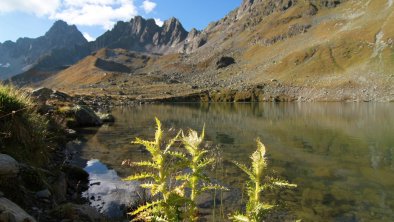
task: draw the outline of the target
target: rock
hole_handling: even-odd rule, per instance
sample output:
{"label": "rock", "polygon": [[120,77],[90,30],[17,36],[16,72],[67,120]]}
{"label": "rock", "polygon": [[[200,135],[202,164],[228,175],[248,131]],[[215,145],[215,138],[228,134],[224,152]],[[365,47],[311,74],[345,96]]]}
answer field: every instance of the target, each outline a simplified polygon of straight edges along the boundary
{"label": "rock", "polygon": [[5,198],[0,198],[0,221],[9,222],[35,222],[36,220],[17,205],[11,201]]}
{"label": "rock", "polygon": [[75,130],[71,129],[65,129],[66,132],[68,136],[76,136],[77,132]]}
{"label": "rock", "polygon": [[0,176],[3,176],[16,177],[19,172],[19,164],[16,160],[9,156],[4,154],[0,154]]}
{"label": "rock", "polygon": [[49,199],[51,195],[51,192],[47,189],[40,191],[36,193],[36,197],[40,199]]}
{"label": "rock", "polygon": [[53,92],[50,96],[50,98],[55,99],[62,101],[67,101],[71,99],[71,95],[70,97],[68,94],[58,91],[53,91]]}
{"label": "rock", "polygon": [[58,178],[52,188],[53,188],[54,196],[57,201],[58,202],[62,202],[66,201],[67,189],[67,182],[65,173],[61,172],[58,177]]}
{"label": "rock", "polygon": [[217,61],[216,65],[217,69],[225,68],[226,67],[235,63],[235,59],[231,57],[222,57]]}
{"label": "rock", "polygon": [[51,89],[43,87],[33,90],[31,95],[37,99],[37,100],[41,101],[45,101],[51,98],[51,94],[52,95],[54,91]]}
{"label": "rock", "polygon": [[99,214],[95,208],[87,205],[80,205],[68,203],[67,204],[61,205],[55,209],[52,213],[53,216],[59,219],[63,220],[68,219],[72,221],[104,221],[103,217]]}
{"label": "rock", "polygon": [[79,181],[88,182],[89,176],[89,175],[86,171],[79,167],[75,166],[64,166],[62,170],[66,175],[68,179]]}
{"label": "rock", "polygon": [[113,115],[108,113],[101,113],[99,112],[95,114],[100,118],[100,120],[104,123],[111,123],[115,122],[115,119]]}
{"label": "rock", "polygon": [[95,113],[95,112],[86,106],[76,105],[73,109],[76,121],[77,121],[78,126],[83,127],[96,126],[100,126],[102,125],[102,121],[100,119]]}

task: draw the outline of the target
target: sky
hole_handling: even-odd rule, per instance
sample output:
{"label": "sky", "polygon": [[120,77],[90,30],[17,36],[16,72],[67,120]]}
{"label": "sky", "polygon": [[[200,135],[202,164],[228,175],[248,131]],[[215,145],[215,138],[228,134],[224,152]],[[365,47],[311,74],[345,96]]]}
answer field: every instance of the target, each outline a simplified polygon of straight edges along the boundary
{"label": "sky", "polygon": [[161,25],[163,21],[171,17],[177,17],[186,29],[196,28],[202,30],[211,22],[219,20],[232,10],[239,6],[242,0],[0,0],[0,43],[8,40],[15,41],[21,37],[26,37],[35,38],[44,35],[56,20],[63,20],[70,24],[75,24],[78,28],[90,42],[102,34],[107,30],[110,30],[117,21],[128,21],[136,15],[140,15],[145,18],[154,18],[157,24]]}

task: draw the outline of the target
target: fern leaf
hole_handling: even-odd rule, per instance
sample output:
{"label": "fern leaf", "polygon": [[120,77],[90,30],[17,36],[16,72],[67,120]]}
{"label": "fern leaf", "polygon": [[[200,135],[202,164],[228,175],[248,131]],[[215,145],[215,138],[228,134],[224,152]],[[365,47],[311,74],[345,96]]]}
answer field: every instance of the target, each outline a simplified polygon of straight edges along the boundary
{"label": "fern leaf", "polygon": [[178,139],[181,133],[181,131],[179,131],[176,136],[169,141],[164,151],[164,153],[170,152],[169,151],[173,145]]}
{"label": "fern leaf", "polygon": [[163,202],[161,201],[155,201],[157,202],[148,203],[137,208],[137,209],[130,213],[128,213],[129,215],[134,216],[140,213],[145,211],[150,208],[159,204]]}
{"label": "fern leaf", "polygon": [[232,161],[234,164],[248,175],[252,181],[256,181],[256,177],[255,176],[252,172],[246,165],[236,162],[237,161]]}
{"label": "fern leaf", "polygon": [[247,216],[243,215],[239,215],[241,214],[237,215],[234,215],[231,219],[236,222],[252,222]]}
{"label": "fern leaf", "polygon": [[155,134],[155,143],[159,148],[160,146],[160,144],[163,132],[161,128],[161,124],[160,120],[156,117],[155,119],[157,127]]}
{"label": "fern leaf", "polygon": [[207,185],[203,185],[201,189],[201,191],[202,191],[205,192],[203,191],[214,190],[219,190],[228,191],[229,189],[223,186],[216,184],[209,184]]}
{"label": "fern leaf", "polygon": [[183,161],[188,161],[188,160],[185,154],[180,152],[170,151],[168,151],[167,154],[171,156],[182,160]]}
{"label": "fern leaf", "polygon": [[207,158],[209,159],[205,159],[200,162],[197,167],[198,169],[202,169],[208,166],[209,165],[213,164],[215,161],[215,159],[211,158]]}
{"label": "fern leaf", "polygon": [[121,180],[126,181],[130,181],[144,179],[153,178],[153,179],[157,177],[153,174],[149,173],[140,173],[142,174],[138,174],[127,177]]}
{"label": "fern leaf", "polygon": [[134,166],[143,167],[147,167],[155,169],[159,169],[158,168],[157,164],[154,163],[149,161],[143,161],[139,162],[133,162],[129,165]]}

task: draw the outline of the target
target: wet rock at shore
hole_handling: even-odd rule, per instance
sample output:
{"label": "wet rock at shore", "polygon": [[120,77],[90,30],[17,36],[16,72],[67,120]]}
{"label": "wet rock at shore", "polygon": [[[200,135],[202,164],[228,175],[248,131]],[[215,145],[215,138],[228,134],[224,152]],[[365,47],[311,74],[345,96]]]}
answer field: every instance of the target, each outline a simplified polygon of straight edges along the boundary
{"label": "wet rock at shore", "polygon": [[86,106],[78,105],[74,107],[73,110],[77,124],[78,126],[83,127],[96,126],[100,126],[103,124],[102,123],[101,119],[97,116],[95,112],[88,107]]}
{"label": "wet rock at shore", "polygon": [[97,112],[96,114],[100,119],[103,123],[111,123],[115,122],[115,119],[113,115],[109,113],[103,113]]}
{"label": "wet rock at shore", "polygon": [[16,160],[9,156],[4,154],[0,154],[0,176],[15,177],[19,172],[19,164]]}
{"label": "wet rock at shore", "polygon": [[36,221],[33,217],[28,214],[21,208],[17,205],[11,201],[5,198],[0,198],[0,221],[9,222],[34,222]]}

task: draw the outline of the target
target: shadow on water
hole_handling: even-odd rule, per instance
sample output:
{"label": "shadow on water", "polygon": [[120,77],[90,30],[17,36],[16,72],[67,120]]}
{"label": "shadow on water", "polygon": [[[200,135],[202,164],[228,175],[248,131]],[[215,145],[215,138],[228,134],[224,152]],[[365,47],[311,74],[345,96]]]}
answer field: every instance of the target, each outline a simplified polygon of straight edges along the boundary
{"label": "shadow on water", "polygon": [[[304,221],[394,221],[394,104],[322,103],[307,104],[291,103],[264,103],[262,104],[188,104],[146,105],[135,107],[115,108],[113,113],[117,120],[114,125],[101,127],[95,134],[86,134],[81,155],[83,159],[98,160],[114,170],[107,170],[117,177],[106,176],[102,179],[92,174],[99,181],[119,181],[119,176],[123,177],[133,173],[133,169],[121,167],[121,163],[125,158],[136,161],[149,158],[148,154],[140,147],[129,143],[136,137],[152,139],[155,130],[154,117],[158,117],[166,128],[172,133],[179,129],[193,128],[199,130],[206,124],[207,143],[218,147],[224,160],[222,168],[215,171],[219,180],[235,189],[242,189],[242,183],[245,179],[239,170],[228,162],[232,160],[248,163],[250,154],[255,150],[255,138],[260,137],[268,148],[270,168],[277,175],[299,185],[297,191],[270,194],[266,196],[267,200],[285,204],[296,216]],[[242,198],[225,194],[222,208],[227,214],[242,205]]]}

